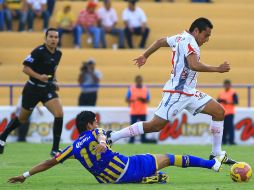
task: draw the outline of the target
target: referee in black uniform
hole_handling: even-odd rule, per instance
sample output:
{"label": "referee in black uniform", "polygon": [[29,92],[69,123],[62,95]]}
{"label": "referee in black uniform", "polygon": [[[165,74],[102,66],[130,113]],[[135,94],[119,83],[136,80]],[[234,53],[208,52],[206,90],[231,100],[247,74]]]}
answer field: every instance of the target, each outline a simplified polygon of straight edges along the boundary
{"label": "referee in black uniform", "polygon": [[56,48],[59,40],[57,29],[53,28],[49,28],[45,34],[45,43],[42,45],[34,49],[30,55],[26,57],[25,61],[23,63],[23,72],[29,76],[29,79],[25,85],[22,94],[22,106],[20,114],[18,117],[10,121],[3,133],[0,136],[0,154],[3,154],[5,142],[9,134],[19,126],[22,124],[27,122],[33,110],[38,103],[42,102],[47,109],[54,115],[53,136],[53,144],[52,149],[50,153],[53,156],[59,153],[59,144],[61,136],[62,131],[63,119],[63,111],[62,106],[58,97],[57,91],[59,90],[56,79],[56,70],[60,61],[62,55],[61,51]]}

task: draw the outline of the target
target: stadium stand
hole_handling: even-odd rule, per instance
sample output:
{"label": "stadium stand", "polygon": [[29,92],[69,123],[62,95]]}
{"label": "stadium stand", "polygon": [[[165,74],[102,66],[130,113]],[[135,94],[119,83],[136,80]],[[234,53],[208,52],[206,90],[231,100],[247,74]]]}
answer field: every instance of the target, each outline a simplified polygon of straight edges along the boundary
{"label": "stadium stand", "polygon": [[[254,1],[250,0],[215,0],[210,4],[198,4],[190,3],[186,0],[176,0],[176,3],[155,3],[152,0],[140,1],[139,5],[144,9],[148,17],[148,23],[151,30],[151,34],[148,41],[148,44],[164,35],[171,35],[182,31],[188,28],[193,19],[200,16],[204,16],[210,18],[215,26],[209,43],[202,47],[201,61],[211,64],[218,64],[226,59],[232,63],[232,72],[225,74],[213,74],[201,73],[199,77],[199,84],[220,84],[226,78],[231,79],[233,83],[243,84],[254,83],[254,79],[252,75],[254,55],[254,38],[252,34],[254,30],[254,26],[251,21],[254,16]],[[168,79],[171,68],[170,63],[170,57],[171,53],[168,49],[163,50],[152,56],[147,65],[140,70],[133,65],[131,60],[140,54],[142,50],[94,50],[85,46],[85,48],[79,50],[73,49],[71,34],[63,36],[63,58],[58,73],[58,78],[61,83],[66,83],[77,84],[77,79],[81,62],[86,59],[92,57],[96,59],[98,69],[102,71],[103,75],[102,84],[120,84],[118,83],[130,84],[136,74],[142,74],[147,83],[163,84]],[[0,33],[0,79],[1,83],[24,83],[27,78],[22,72],[22,61],[35,46],[43,42],[43,33],[40,31],[41,27],[41,21],[35,23],[35,32],[31,33],[3,32]],[[101,89],[99,93],[98,105],[103,106],[125,106],[124,99],[126,89]],[[61,89],[60,95],[64,105],[77,105],[79,89]],[[86,4],[83,2],[66,2],[58,1],[56,5],[55,10],[60,8],[67,3],[71,4],[76,15]],[[0,88],[1,95],[0,102],[1,105],[7,105],[9,101],[9,89],[5,88]],[[152,97],[151,106],[157,106],[161,96],[161,89],[152,89]],[[247,93],[246,89],[239,90],[241,106],[246,106],[247,98]],[[121,18],[121,12],[126,7],[126,3],[121,1],[113,4],[117,10],[119,18]],[[216,98],[219,90],[209,89],[202,89]],[[21,89],[15,87],[14,92],[14,102],[16,102]],[[107,36],[107,40],[110,48],[117,39]],[[55,15],[54,14],[49,26],[55,26]],[[85,34],[82,41],[85,45]],[[121,20],[119,25],[123,26]]]}

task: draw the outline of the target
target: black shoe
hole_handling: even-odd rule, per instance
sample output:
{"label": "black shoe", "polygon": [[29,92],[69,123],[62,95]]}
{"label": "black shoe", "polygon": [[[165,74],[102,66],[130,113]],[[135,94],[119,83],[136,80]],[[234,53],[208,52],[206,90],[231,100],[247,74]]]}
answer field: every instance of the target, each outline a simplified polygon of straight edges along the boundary
{"label": "black shoe", "polygon": [[[228,157],[225,151],[222,151],[223,154],[225,154],[225,159],[221,162],[224,164],[228,165],[232,165],[238,162]],[[211,160],[215,158],[216,157],[212,152],[209,157],[209,160]]]}
{"label": "black shoe", "polygon": [[111,139],[111,134],[113,131],[112,130],[108,130],[106,133],[107,141],[107,143],[111,148],[113,143]]}
{"label": "black shoe", "polygon": [[50,156],[55,157],[59,155],[62,151],[61,149],[57,150],[53,150],[50,152]]}
{"label": "black shoe", "polygon": [[0,140],[0,154],[3,154],[4,152],[4,147],[6,143],[4,141]]}

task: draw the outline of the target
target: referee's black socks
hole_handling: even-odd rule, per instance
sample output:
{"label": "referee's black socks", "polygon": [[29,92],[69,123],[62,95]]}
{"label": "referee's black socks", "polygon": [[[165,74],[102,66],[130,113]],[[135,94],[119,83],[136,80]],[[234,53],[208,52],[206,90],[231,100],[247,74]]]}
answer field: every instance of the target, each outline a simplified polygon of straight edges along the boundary
{"label": "referee's black socks", "polygon": [[20,125],[20,121],[19,121],[18,117],[16,117],[10,121],[4,131],[0,136],[0,140],[5,141],[6,141],[7,138],[10,133],[14,130]]}
{"label": "referee's black socks", "polygon": [[52,150],[57,151],[59,150],[59,145],[61,137],[63,122],[63,117],[59,117],[54,119],[53,132],[53,143]]}

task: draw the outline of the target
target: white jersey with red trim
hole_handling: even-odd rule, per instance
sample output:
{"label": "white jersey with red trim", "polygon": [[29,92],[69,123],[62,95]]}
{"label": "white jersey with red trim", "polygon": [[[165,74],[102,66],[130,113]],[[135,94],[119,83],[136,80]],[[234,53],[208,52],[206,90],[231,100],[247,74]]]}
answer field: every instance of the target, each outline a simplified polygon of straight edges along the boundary
{"label": "white jersey with red trim", "polygon": [[197,72],[190,69],[188,64],[187,61],[187,56],[193,53],[195,53],[198,57],[199,60],[200,56],[200,50],[198,45],[195,39],[191,34],[186,31],[182,33],[174,36],[168,37],[167,36],[167,41],[168,45],[172,48],[173,53],[172,58],[172,65],[173,67],[170,80],[168,80],[163,89],[164,91],[175,92],[192,95],[195,93],[195,90],[197,82]]}

